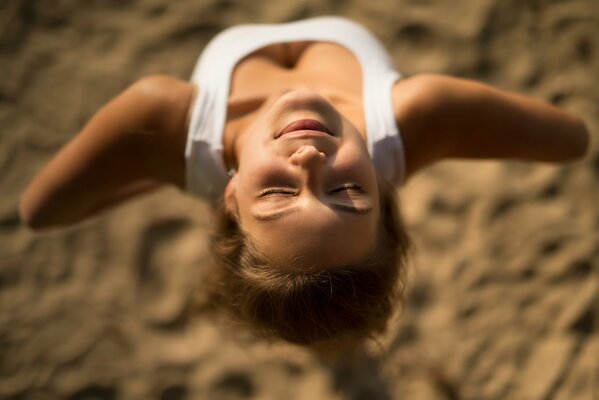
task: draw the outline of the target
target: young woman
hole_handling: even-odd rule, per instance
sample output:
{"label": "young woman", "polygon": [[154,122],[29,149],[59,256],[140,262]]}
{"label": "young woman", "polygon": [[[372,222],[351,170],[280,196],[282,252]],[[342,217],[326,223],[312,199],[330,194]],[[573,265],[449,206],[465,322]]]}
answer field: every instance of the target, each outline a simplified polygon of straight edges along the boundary
{"label": "young woman", "polygon": [[200,58],[190,82],[163,76],[143,77],[101,109],[66,147],[43,169],[26,190],[21,201],[21,217],[30,227],[39,228],[77,223],[117,203],[169,183],[209,201],[219,210],[212,246],[216,266],[213,283],[215,300],[264,334],[303,344],[347,338],[362,338],[383,330],[402,288],[408,240],[397,211],[394,188],[423,167],[445,158],[505,158],[565,163],[585,155],[589,135],[580,119],[551,105],[466,80],[428,74],[401,79],[388,54],[372,34],[354,22],[336,17],[322,17],[285,24],[240,26],[226,30],[211,41]]}

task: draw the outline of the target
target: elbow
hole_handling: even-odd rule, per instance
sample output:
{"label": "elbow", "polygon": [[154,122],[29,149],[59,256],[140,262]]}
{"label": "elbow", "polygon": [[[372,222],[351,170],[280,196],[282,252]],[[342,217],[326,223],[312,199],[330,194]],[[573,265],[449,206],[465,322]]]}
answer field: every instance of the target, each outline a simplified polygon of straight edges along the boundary
{"label": "elbow", "polygon": [[33,230],[40,230],[49,226],[49,225],[45,219],[43,213],[37,208],[32,206],[28,200],[28,199],[25,193],[21,198],[19,202],[19,216],[22,223],[28,227]]}
{"label": "elbow", "polygon": [[551,144],[552,151],[545,161],[563,163],[570,163],[578,161],[586,157],[589,151],[590,145],[590,134],[586,124],[581,118],[569,112],[565,113],[560,126],[556,121],[556,134],[552,135],[555,139]]}
{"label": "elbow", "polygon": [[23,207],[19,207],[19,214],[21,222],[30,229],[34,231],[43,231],[48,229],[57,227],[65,225],[65,221],[59,220],[54,219],[56,218],[49,217],[46,213],[35,210],[31,210]]}
{"label": "elbow", "polygon": [[45,198],[33,192],[25,191],[21,197],[19,203],[19,215],[21,222],[32,230],[36,231],[76,224],[86,219],[91,214],[80,207],[78,207],[71,202],[67,202],[60,198]]}
{"label": "elbow", "polygon": [[37,201],[36,197],[32,195],[29,191],[25,191],[21,197],[19,203],[19,216],[22,223],[29,228],[35,231],[46,229],[57,225],[57,222],[50,211],[49,213],[48,207],[42,202]]}
{"label": "elbow", "polygon": [[574,134],[571,158],[572,161],[580,159],[585,157],[589,151],[590,145],[590,133],[584,121],[577,117],[574,123],[575,125],[573,130]]}

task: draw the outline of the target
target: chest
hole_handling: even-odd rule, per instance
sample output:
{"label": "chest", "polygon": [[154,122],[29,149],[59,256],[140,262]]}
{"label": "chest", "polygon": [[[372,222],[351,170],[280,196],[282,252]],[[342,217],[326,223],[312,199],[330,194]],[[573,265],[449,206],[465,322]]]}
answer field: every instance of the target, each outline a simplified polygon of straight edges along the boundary
{"label": "chest", "polygon": [[362,72],[360,63],[353,53],[341,46],[330,42],[307,42],[303,41],[270,45],[250,54],[237,63],[232,74],[228,103],[227,122],[235,121],[255,111],[268,99],[289,90],[301,87],[319,92],[335,105],[360,102],[362,97]]}
{"label": "chest", "polygon": [[317,92],[328,100],[334,107],[357,127],[359,131],[365,132],[365,121],[362,96],[362,69],[360,63],[353,53],[341,46],[330,42],[293,42],[272,45],[262,48],[239,61],[234,68],[231,79],[223,141],[225,151],[224,156],[228,165],[233,165],[233,142],[237,136],[248,128],[259,114],[266,109],[270,101],[288,91],[300,88],[308,89]]}

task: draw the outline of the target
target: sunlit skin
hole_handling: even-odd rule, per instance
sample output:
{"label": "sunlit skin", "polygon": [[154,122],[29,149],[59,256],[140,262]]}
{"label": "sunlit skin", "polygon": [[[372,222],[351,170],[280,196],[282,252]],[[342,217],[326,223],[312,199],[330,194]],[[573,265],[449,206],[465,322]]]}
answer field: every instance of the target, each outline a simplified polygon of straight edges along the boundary
{"label": "sunlit skin", "polygon": [[[297,63],[291,67],[273,55],[257,53],[240,61],[233,74],[223,144],[224,163],[239,169],[224,193],[228,208],[239,216],[241,226],[266,255],[291,268],[328,268],[356,263],[374,248],[378,207],[375,173],[365,147],[366,136],[361,85],[360,64],[350,52],[333,43],[302,43],[297,50]],[[194,97],[202,89],[189,82],[166,76],[150,76],[136,82],[100,109],[81,130],[33,179],[20,199],[19,210],[22,221],[35,230],[78,223],[133,197],[167,185],[186,189],[186,166],[184,158],[190,112]],[[407,178],[431,164],[450,158],[480,159],[484,158],[555,162],[569,162],[584,156],[589,147],[589,133],[583,121],[578,117],[544,102],[496,89],[473,81],[438,75],[423,74],[399,80],[393,87],[393,110],[405,149]],[[302,118],[315,119],[336,134],[329,137],[316,134],[302,137],[286,135],[275,140],[274,134],[289,123]],[[275,207],[284,208],[286,204],[298,205],[296,212],[273,219],[255,218]],[[334,207],[338,203],[368,206],[372,211],[352,214]],[[285,190],[259,197],[260,189],[282,186]],[[351,189],[352,184],[361,184],[361,190]]]}
{"label": "sunlit skin", "polygon": [[[359,263],[368,257],[375,247],[379,217],[379,195],[376,173],[362,134],[322,96],[308,90],[293,90],[275,98],[241,135],[235,146],[238,169],[226,190],[227,207],[238,217],[242,229],[271,261],[283,268],[293,270],[320,270]],[[292,122],[305,119],[316,120],[329,129],[332,134],[311,130],[294,131],[277,137],[281,130]]]}

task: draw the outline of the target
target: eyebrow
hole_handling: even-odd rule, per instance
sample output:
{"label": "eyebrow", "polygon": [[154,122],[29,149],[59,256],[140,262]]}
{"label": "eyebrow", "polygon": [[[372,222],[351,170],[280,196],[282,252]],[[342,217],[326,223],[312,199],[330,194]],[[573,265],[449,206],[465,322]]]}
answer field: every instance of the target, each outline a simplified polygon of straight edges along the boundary
{"label": "eyebrow", "polygon": [[[287,215],[292,214],[296,212],[300,209],[300,206],[293,206],[285,209],[272,212],[262,213],[255,213],[254,216],[257,220],[264,221],[272,221],[280,218]],[[372,209],[372,207],[357,207],[343,204],[333,203],[330,207],[340,211],[363,215],[369,213]]]}
{"label": "eyebrow", "polygon": [[333,203],[331,207],[338,210],[357,214],[365,214],[369,213],[372,209],[373,208],[369,206],[367,207],[359,207],[351,206],[343,204]]}
{"label": "eyebrow", "polygon": [[272,212],[260,213],[254,213],[254,217],[258,220],[263,221],[270,221],[278,219],[286,215],[288,215],[298,211],[300,207],[298,206],[292,206],[294,207],[289,207],[282,210]]}

